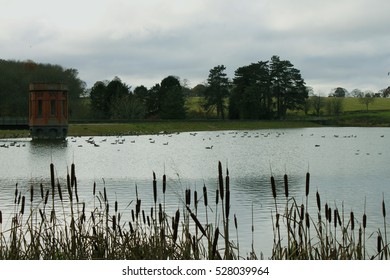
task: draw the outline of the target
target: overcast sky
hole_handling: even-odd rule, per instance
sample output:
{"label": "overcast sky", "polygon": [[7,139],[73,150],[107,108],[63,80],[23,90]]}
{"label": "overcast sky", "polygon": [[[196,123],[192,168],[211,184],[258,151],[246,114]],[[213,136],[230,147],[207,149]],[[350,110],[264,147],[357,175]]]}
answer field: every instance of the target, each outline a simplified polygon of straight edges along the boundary
{"label": "overcast sky", "polygon": [[235,69],[255,62],[269,60],[273,54],[292,62],[295,68],[299,69],[308,86],[312,86],[316,93],[328,94],[333,87],[343,87],[350,91],[356,88],[377,91],[390,85],[390,0],[239,0],[62,0],[0,0],[0,59],[21,61],[29,59],[39,63],[59,64],[65,68],[73,68],[79,70],[79,76],[90,88],[96,81],[111,80],[116,76],[131,87],[143,85],[149,88],[169,75],[174,75],[187,80],[190,87],[205,82],[211,68],[224,64],[229,78],[233,78]]}

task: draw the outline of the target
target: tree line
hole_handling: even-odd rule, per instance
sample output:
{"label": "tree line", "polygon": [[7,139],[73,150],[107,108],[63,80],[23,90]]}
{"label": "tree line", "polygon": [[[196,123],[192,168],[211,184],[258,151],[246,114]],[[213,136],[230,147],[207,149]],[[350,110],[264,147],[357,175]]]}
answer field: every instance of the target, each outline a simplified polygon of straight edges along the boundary
{"label": "tree line", "polygon": [[[191,89],[176,76],[171,75],[149,88],[142,85],[134,88],[121,81],[118,76],[109,81],[97,81],[89,90],[79,77],[77,69],[65,69],[58,65],[36,63],[32,61],[10,61],[0,60],[0,116],[28,116],[28,85],[32,82],[64,83],[68,85],[69,91],[69,108],[71,118],[76,119],[86,118],[99,119],[181,119],[188,118],[189,108],[186,107],[186,99],[191,96],[201,96],[201,106],[205,112],[214,111],[217,117],[223,119],[284,119],[288,111],[303,110],[307,113],[310,105],[318,115],[323,105],[322,97],[315,95],[311,89],[307,87],[299,70],[288,60],[284,60],[274,54],[269,60],[256,62],[237,68],[232,79],[228,79],[225,65],[218,65],[210,69],[206,82]],[[353,94],[362,99],[362,103],[367,105],[374,101],[369,97],[378,97],[370,93],[354,90]],[[339,87],[334,89],[329,95],[335,97],[345,97],[349,93],[344,89]],[[338,105],[339,101],[334,101],[328,112],[339,112]],[[386,88],[381,94],[385,97],[389,96],[390,90]]]}

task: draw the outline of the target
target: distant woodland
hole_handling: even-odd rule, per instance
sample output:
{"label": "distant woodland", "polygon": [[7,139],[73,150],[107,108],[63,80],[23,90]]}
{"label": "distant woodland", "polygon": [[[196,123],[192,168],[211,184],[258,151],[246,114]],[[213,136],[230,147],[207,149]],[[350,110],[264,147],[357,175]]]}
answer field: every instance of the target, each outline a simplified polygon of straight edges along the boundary
{"label": "distant woodland", "polygon": [[90,88],[86,88],[86,84],[79,76],[78,69],[66,69],[59,65],[43,64],[32,61],[20,61],[0,60],[0,117],[28,117],[28,94],[29,84],[33,82],[56,83],[63,83],[67,85],[69,90],[69,113],[71,120],[124,120],[210,118],[229,119],[285,119],[288,112],[297,112],[319,116],[324,113],[331,115],[339,115],[342,111],[342,101],[339,97],[345,97],[349,96],[358,97],[368,110],[376,97],[390,97],[390,87],[378,93],[363,92],[356,89],[349,93],[344,88],[338,87],[327,95],[334,98],[326,100],[307,86],[299,71],[290,61],[281,59],[276,55],[265,61],[260,61],[240,67],[236,70],[233,79],[229,79],[226,74],[224,65],[218,65],[209,70],[207,81],[190,89],[178,76],[168,76],[160,82],[149,88],[142,85],[133,87],[121,81],[120,77],[115,77],[110,81],[98,81]]}

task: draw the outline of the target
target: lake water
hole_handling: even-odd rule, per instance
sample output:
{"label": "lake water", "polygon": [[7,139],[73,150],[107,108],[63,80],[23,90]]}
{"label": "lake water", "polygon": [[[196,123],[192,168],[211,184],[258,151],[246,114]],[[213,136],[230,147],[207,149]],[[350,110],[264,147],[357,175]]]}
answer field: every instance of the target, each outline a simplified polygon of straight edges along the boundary
{"label": "lake water", "polygon": [[[80,199],[91,205],[92,201],[92,186],[95,181],[99,191],[106,187],[109,201],[118,201],[120,211],[129,214],[134,205],[127,206],[135,197],[136,184],[144,207],[153,206],[152,178],[154,171],[157,177],[159,192],[158,202],[162,202],[162,175],[166,174],[168,184],[166,198],[167,214],[174,215],[177,208],[182,209],[185,189],[195,190],[201,195],[204,183],[208,189],[209,201],[214,201],[218,182],[218,161],[222,163],[225,176],[228,167],[231,184],[231,216],[237,214],[241,255],[250,250],[252,235],[252,206],[254,229],[253,237],[256,253],[263,252],[266,257],[270,254],[273,242],[271,212],[275,210],[270,183],[271,174],[276,178],[278,197],[284,197],[283,175],[287,174],[289,178],[290,196],[294,196],[298,203],[305,203],[305,174],[310,171],[310,207],[313,212],[316,208],[315,192],[320,192],[322,204],[326,202],[332,207],[344,208],[346,215],[352,210],[360,221],[366,202],[367,224],[372,233],[383,225],[381,202],[384,196],[386,205],[390,196],[390,163],[390,128],[350,128],[328,127],[321,128],[205,132],[115,137],[70,137],[64,143],[38,143],[25,139],[0,140],[0,209],[3,213],[3,224],[8,223],[7,214],[13,205],[15,183],[27,194],[30,184],[50,186],[49,166],[51,162],[55,165],[57,178],[64,179],[71,164],[75,162]],[[235,241],[235,231],[230,238]]]}

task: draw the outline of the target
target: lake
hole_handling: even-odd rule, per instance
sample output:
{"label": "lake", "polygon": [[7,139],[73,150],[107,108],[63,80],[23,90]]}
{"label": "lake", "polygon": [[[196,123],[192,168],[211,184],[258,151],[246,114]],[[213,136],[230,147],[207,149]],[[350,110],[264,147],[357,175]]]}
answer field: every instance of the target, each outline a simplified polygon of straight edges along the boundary
{"label": "lake", "polygon": [[[252,240],[252,219],[254,228],[253,240],[256,253],[263,252],[266,257],[270,255],[273,242],[271,211],[275,211],[270,182],[271,174],[276,178],[278,199],[284,198],[283,175],[288,174],[290,193],[299,204],[305,203],[305,174],[310,171],[310,210],[316,211],[316,192],[320,192],[322,204],[328,203],[332,208],[344,209],[347,216],[352,209],[360,222],[365,204],[367,216],[367,226],[372,233],[383,226],[382,207],[383,196],[388,206],[390,175],[390,128],[326,127],[322,128],[279,129],[240,131],[201,132],[137,136],[99,137],[68,137],[67,141],[59,143],[33,142],[28,139],[14,139],[0,140],[0,209],[3,213],[3,223],[7,224],[12,210],[16,182],[19,189],[27,193],[31,184],[38,187],[40,183],[50,187],[50,162],[54,164],[57,177],[64,181],[71,164],[75,162],[80,200],[91,206],[93,201],[92,188],[94,181],[101,192],[105,185],[109,201],[116,200],[125,217],[134,209],[135,185],[146,209],[153,205],[152,181],[154,172],[157,178],[159,192],[158,201],[162,202],[162,176],[166,173],[168,185],[166,195],[167,214],[174,215],[177,208],[183,209],[185,189],[196,190],[201,197],[203,185],[207,185],[209,201],[214,201],[218,182],[218,162],[222,162],[224,177],[228,168],[230,178],[231,198],[231,217],[236,214],[238,221],[240,252],[244,257],[250,249]],[[236,241],[235,230],[231,235],[231,240]]]}

